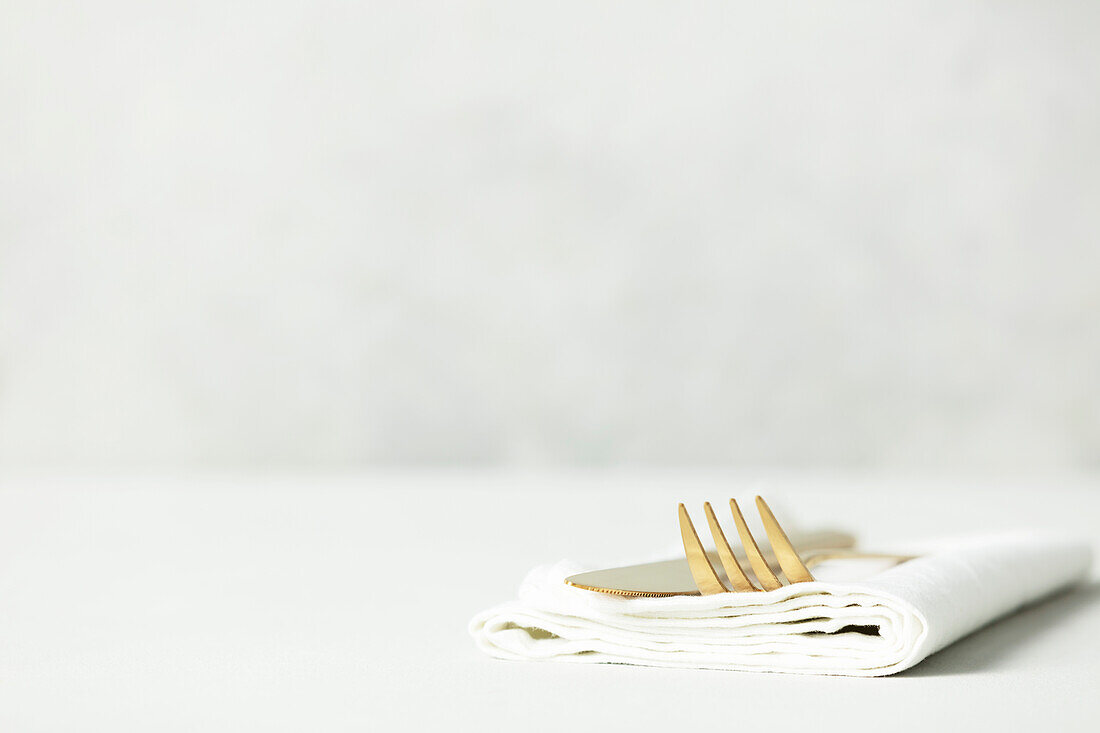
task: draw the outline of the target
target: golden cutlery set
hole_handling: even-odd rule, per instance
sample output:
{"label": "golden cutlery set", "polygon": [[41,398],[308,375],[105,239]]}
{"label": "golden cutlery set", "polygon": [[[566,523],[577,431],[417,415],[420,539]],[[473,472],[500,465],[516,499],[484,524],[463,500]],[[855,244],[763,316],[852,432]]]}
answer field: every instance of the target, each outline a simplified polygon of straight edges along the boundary
{"label": "golden cutlery set", "polygon": [[765,501],[758,495],[756,503],[770,547],[763,551],[750,531],[736,500],[730,499],[730,509],[741,547],[737,552],[732,548],[709,501],[702,506],[717,551],[710,554],[703,545],[684,505],[678,505],[679,523],[685,558],[582,573],[566,578],[566,584],[586,590],[628,597],[659,597],[769,591],[788,585],[815,581],[811,569],[824,562],[836,559],[875,559],[900,563],[909,560],[912,556],[860,552],[854,550],[855,540],[851,535],[835,532],[822,532],[798,535],[793,543]]}

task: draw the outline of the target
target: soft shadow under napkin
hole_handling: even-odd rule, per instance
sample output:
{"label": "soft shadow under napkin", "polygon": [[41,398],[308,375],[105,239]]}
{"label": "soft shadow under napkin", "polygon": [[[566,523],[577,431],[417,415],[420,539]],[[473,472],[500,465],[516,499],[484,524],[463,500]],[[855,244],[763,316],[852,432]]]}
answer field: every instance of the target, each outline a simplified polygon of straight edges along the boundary
{"label": "soft shadow under napkin", "polygon": [[940,544],[920,557],[858,582],[817,582],[789,585],[775,591],[658,598],[627,598],[587,591],[566,585],[563,578],[586,569],[567,562],[535,568],[522,583],[518,599],[478,614],[470,623],[470,632],[483,651],[501,659],[637,664],[651,666],[881,677],[907,669],[945,646],[1001,616],[1085,578],[1092,554],[1088,545],[1048,535],[1030,533],[970,539]]}

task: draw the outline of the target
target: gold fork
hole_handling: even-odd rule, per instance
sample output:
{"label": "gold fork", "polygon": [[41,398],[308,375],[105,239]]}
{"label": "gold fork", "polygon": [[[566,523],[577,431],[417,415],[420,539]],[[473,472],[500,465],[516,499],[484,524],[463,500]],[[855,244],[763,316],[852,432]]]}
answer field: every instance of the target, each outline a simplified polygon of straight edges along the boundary
{"label": "gold fork", "polygon": [[[757,587],[748,577],[730,546],[709,502],[704,502],[704,510],[726,577],[733,588],[726,588],[711,562],[692,523],[684,504],[679,504],[679,522],[685,553],[692,576],[701,594],[706,595],[727,592],[748,592],[777,589],[784,585],[765,559],[748,527],[735,499],[730,498],[730,507],[741,542],[752,570],[761,587]],[[755,500],[771,547],[782,572],[790,584],[815,581],[813,577],[765,501],[758,495]]]}
{"label": "gold fork", "polygon": [[[789,584],[815,581],[809,569],[829,560],[852,559],[886,560],[896,563],[908,561],[912,556],[872,553],[854,550],[855,538],[850,534],[826,531],[798,534],[796,546],[781,527],[765,501],[758,496],[756,501],[770,545],[770,551],[762,551],[748,528],[736,500],[730,499],[730,507],[743,549],[739,552],[733,551],[709,502],[704,503],[704,512],[717,549],[716,555],[706,551],[683,504],[679,504],[679,521],[686,562],[683,558],[581,573],[564,579],[566,584],[585,590],[627,597],[660,597],[776,590],[784,585],[775,567]],[[739,556],[749,564],[751,576],[742,566]],[[716,569],[716,561],[723,568],[725,577]]]}

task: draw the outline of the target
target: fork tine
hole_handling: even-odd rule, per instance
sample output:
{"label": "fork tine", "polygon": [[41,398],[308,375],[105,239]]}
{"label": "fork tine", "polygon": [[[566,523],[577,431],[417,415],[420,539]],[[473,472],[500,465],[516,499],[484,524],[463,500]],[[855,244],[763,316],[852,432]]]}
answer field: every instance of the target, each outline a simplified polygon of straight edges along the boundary
{"label": "fork tine", "polygon": [[691,521],[684,504],[680,503],[679,508],[679,521],[684,549],[692,576],[701,594],[706,595],[728,592],[711,563]]}
{"label": "fork tine", "polygon": [[759,591],[750,581],[733,553],[720,525],[709,502],[704,502],[704,509],[710,529],[716,545],[718,553],[727,576],[735,592]]}
{"label": "fork tine", "polygon": [[763,557],[755,540],[751,534],[735,499],[730,498],[731,511],[742,543],[754,572],[764,590],[775,590],[783,586]]}
{"label": "fork tine", "polygon": [[813,582],[814,578],[805,565],[767,504],[761,497],[757,495],[756,503],[770,543],[784,574],[790,583]]}

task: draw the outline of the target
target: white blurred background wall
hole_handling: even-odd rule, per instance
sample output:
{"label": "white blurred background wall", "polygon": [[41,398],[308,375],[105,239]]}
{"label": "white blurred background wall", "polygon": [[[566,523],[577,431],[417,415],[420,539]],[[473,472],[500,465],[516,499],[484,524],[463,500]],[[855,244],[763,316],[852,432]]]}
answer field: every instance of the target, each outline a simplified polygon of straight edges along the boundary
{"label": "white blurred background wall", "polygon": [[430,463],[523,466],[779,466],[898,470],[1085,471],[1100,468],[1100,9],[1095,2],[704,3],[596,2],[52,2],[6,0],[0,9],[0,460],[4,467],[336,468]]}

